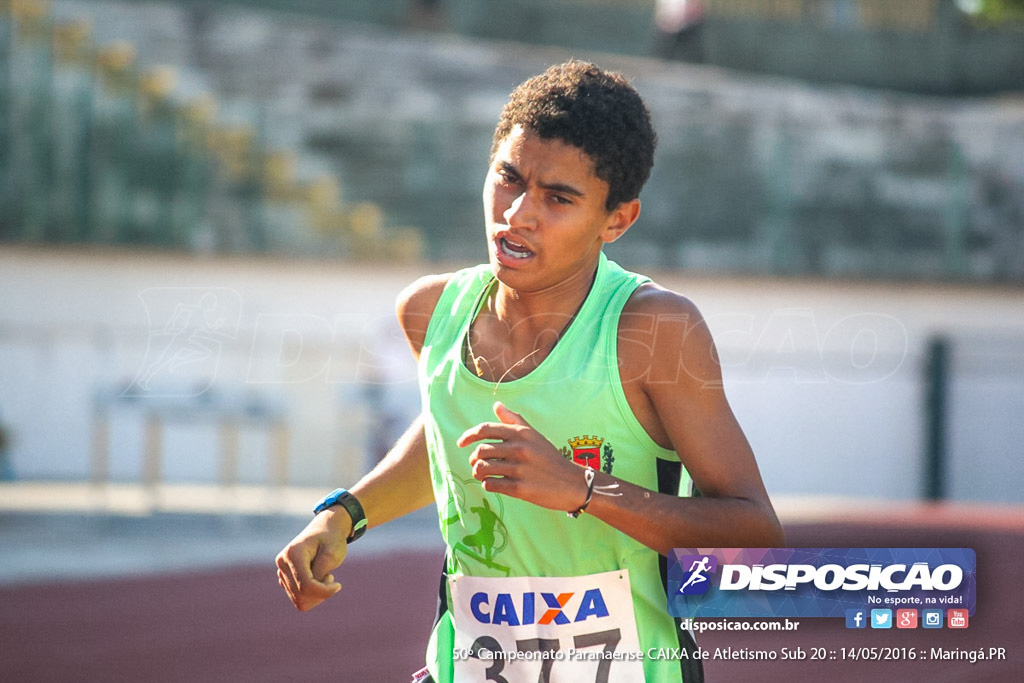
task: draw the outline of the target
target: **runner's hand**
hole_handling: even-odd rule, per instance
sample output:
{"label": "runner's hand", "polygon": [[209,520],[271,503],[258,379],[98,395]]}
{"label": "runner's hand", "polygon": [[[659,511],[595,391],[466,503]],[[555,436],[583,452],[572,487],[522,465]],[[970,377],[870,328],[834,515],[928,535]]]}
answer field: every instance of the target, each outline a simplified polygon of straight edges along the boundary
{"label": "runner's hand", "polygon": [[348,515],[342,510],[327,509],[319,514],[277,555],[278,581],[296,608],[306,612],[341,590],[341,585],[335,581],[332,573],[345,559],[347,552],[347,538],[351,521]]}
{"label": "runner's hand", "polygon": [[581,468],[563,457],[556,447],[536,430],[519,414],[497,401],[493,408],[499,422],[485,422],[471,428],[461,435],[456,444],[461,448],[479,442],[469,460],[475,478],[480,481],[486,491],[506,494],[553,510],[570,511],[580,507],[586,498],[587,488]]}

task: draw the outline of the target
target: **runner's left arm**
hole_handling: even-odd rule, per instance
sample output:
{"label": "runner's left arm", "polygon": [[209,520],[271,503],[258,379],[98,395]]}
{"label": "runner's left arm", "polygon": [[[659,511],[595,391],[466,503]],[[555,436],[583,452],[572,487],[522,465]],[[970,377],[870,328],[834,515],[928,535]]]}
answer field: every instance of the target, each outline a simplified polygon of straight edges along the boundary
{"label": "runner's left arm", "polygon": [[[620,366],[630,403],[641,423],[656,442],[675,451],[692,478],[700,497],[683,497],[655,492],[598,471],[594,477],[595,491],[585,511],[663,554],[676,547],[776,547],[784,543],[781,527],[768,496],[750,446],[726,399],[718,356],[708,328],[696,307],[680,295],[653,286],[632,299],[626,321],[647,321],[620,334]],[[571,511],[582,506],[588,490],[580,467],[566,460],[551,443],[529,425],[527,419],[499,404],[495,407],[497,422],[480,424],[466,431],[458,445],[477,444],[471,457],[474,474],[486,490],[510,495],[553,509]]]}

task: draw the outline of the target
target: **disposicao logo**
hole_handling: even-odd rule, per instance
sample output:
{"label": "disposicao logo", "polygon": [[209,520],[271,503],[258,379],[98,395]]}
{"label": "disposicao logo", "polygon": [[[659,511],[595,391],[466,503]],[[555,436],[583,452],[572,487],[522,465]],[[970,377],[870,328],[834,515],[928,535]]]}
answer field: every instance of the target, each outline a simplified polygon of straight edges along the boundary
{"label": "disposicao logo", "polygon": [[[669,612],[678,617],[849,617],[857,610],[868,616],[872,610],[893,612],[897,609],[958,608],[973,616],[976,599],[976,557],[972,549],[882,548],[777,548],[770,549],[727,548],[723,549],[675,549],[669,556],[667,595]],[[873,627],[892,628],[892,618],[885,625],[864,619]]]}

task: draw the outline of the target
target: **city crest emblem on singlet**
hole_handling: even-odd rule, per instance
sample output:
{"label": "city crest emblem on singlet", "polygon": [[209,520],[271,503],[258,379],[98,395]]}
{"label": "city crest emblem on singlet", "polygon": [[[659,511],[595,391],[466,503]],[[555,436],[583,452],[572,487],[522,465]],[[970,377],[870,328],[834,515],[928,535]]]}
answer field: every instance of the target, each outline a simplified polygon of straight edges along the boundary
{"label": "city crest emblem on singlet", "polygon": [[611,474],[614,462],[613,449],[602,437],[586,435],[588,436],[578,436],[568,439],[568,447],[563,447],[561,450],[564,457],[583,467],[590,467]]}

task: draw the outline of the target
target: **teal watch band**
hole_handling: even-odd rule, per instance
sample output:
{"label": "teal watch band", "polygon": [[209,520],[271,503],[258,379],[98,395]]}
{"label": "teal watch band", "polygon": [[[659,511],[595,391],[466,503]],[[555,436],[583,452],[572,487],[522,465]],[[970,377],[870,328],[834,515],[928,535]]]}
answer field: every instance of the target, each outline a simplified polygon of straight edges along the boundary
{"label": "teal watch band", "polygon": [[352,530],[346,541],[352,543],[363,535],[367,527],[367,522],[364,511],[357,498],[344,488],[339,488],[327,495],[314,509],[314,516],[334,505],[340,505],[345,508],[352,520]]}

